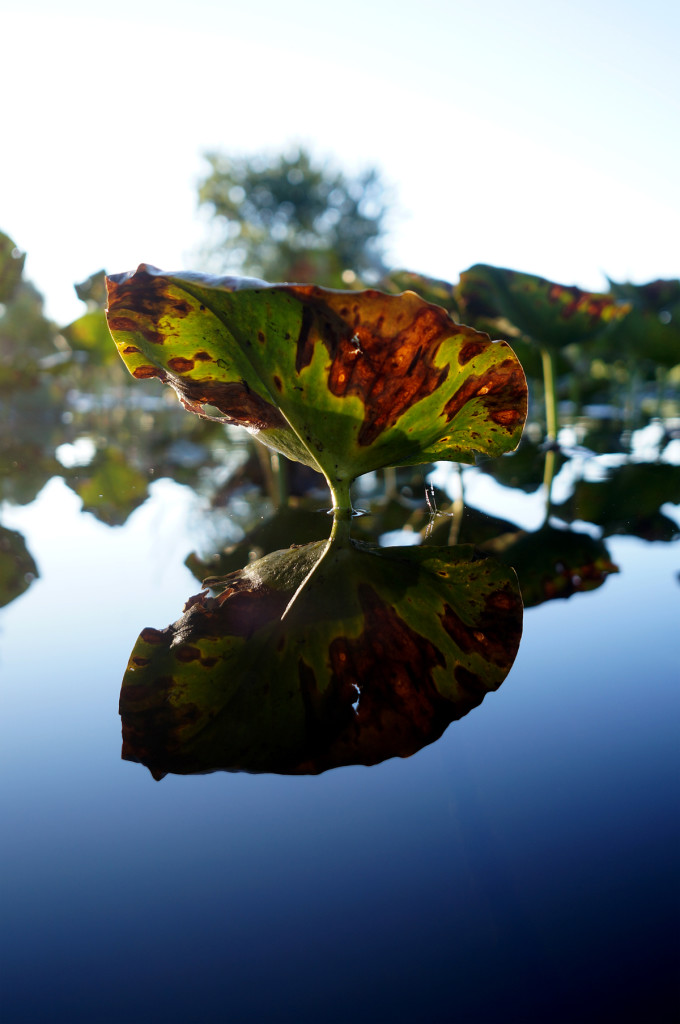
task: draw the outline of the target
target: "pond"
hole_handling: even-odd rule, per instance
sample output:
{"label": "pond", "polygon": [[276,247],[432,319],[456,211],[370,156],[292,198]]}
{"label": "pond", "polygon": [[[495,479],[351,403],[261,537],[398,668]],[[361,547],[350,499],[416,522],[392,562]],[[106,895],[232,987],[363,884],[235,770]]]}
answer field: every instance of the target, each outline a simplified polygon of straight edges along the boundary
{"label": "pond", "polygon": [[[204,576],[234,572],[271,550],[323,540],[329,535],[328,500],[311,477],[290,478],[291,507],[274,516],[272,471],[240,433],[178,415],[150,389],[96,394],[72,388],[64,404],[48,382],[3,404],[3,605],[0,614],[2,709],[3,1022],[127,1022],[476,1022],[671,1021],[677,1008],[678,822],[678,548],[680,515],[678,419],[648,419],[620,445],[609,420],[579,414],[563,429],[549,523],[544,524],[543,453],[529,430],[517,454],[461,471],[448,464],[367,476],[355,488],[355,501],[370,512],[353,523],[354,534],[390,553],[474,544],[516,569],[524,601],[523,636],[502,671],[457,714],[424,725],[423,740],[384,741],[388,726],[377,712],[378,755],[341,748],[334,768],[317,736],[311,751],[267,751],[261,762],[209,762],[210,751],[191,755],[144,732],[138,716],[128,737],[128,759],[121,759],[120,687],[139,634],[175,623]],[[349,703],[379,702],[367,677]],[[404,649],[383,645],[378,658],[400,660]],[[266,713],[276,726],[278,696]]]}

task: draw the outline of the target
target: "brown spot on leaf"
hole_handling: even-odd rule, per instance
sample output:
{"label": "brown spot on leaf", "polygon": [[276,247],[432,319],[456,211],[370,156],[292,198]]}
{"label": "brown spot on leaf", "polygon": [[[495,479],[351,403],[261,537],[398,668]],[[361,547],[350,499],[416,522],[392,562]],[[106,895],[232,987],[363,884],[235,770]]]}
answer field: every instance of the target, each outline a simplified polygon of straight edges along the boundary
{"label": "brown spot on leaf", "polygon": [[525,419],[527,410],[527,393],[525,377],[520,365],[515,359],[508,358],[490,367],[481,374],[469,376],[446,404],[444,411],[449,422],[473,399],[479,400],[492,420],[510,433]]}
{"label": "brown spot on leaf", "polygon": [[490,662],[501,667],[508,667],[512,664],[518,648],[521,637],[523,612],[521,599],[510,588],[491,593],[486,599],[484,607],[472,623],[464,622],[447,603],[440,618],[443,627],[463,653],[467,655],[475,654]]}
{"label": "brown spot on leaf", "polygon": [[295,288],[293,293],[305,303],[302,310],[302,320],[296,348],[296,369],[298,373],[312,361],[315,343],[321,339],[332,355],[337,345],[337,336],[346,330],[346,324],[340,316],[332,317],[320,291],[316,288],[300,289]]}
{"label": "brown spot on leaf", "polygon": [[178,356],[169,359],[167,364],[169,368],[175,372],[182,374],[190,372],[195,365],[194,360]]}
{"label": "brown spot on leaf", "polygon": [[461,686],[472,694],[484,694],[488,691],[488,687],[480,677],[463,666],[458,664],[454,671],[454,676],[456,680]]}
{"label": "brown spot on leaf", "polygon": [[201,351],[194,354],[194,360],[202,362],[212,361],[213,357],[209,353],[205,351]]}
{"label": "brown spot on leaf", "polygon": [[361,445],[371,445],[382,431],[394,425],[407,409],[437,389],[448,375],[448,368],[435,367],[434,360],[442,341],[456,332],[457,328],[441,308],[427,304],[414,295],[409,298],[388,296],[373,290],[365,291],[349,310],[342,294],[325,293],[311,286],[290,288],[304,304],[301,329],[298,341],[296,367],[299,371],[312,361],[315,343],[321,342],[325,346],[331,359],[328,381],[330,391],[336,396],[357,395],[365,405],[365,414],[357,439]]}
{"label": "brown spot on leaf", "polygon": [[191,304],[184,298],[171,294],[172,286],[165,275],[149,272],[153,269],[142,263],[134,274],[113,275],[107,279],[109,312],[115,314],[117,310],[132,310],[144,316],[155,317],[161,309],[165,315],[184,317],[191,312]]}
{"label": "brown spot on leaf", "polygon": [[545,284],[548,288],[547,294],[550,304],[560,304],[560,319],[567,320],[578,314],[587,316],[594,327],[607,311],[616,305],[615,296],[586,292],[575,286],[566,286],[545,281]]}
{"label": "brown spot on leaf", "polygon": [[[302,322],[297,344],[296,367],[298,373],[312,362],[315,346],[319,343],[325,347],[331,360],[328,377],[329,391],[339,397],[354,395],[360,398],[365,408],[364,419],[358,434],[358,444],[369,446],[385,430],[393,426],[408,409],[437,390],[448,377],[449,367],[437,367],[435,359],[443,341],[454,336],[462,341],[461,365],[492,345],[487,336],[453,322],[441,307],[427,303],[414,294],[390,296],[371,290],[361,293],[350,309],[343,293],[325,292],[313,286],[289,286],[289,290],[303,303]],[[472,378],[474,382],[458,392],[447,409],[449,419],[481,388],[487,388],[484,399],[490,415],[501,413],[498,425],[509,426],[508,410],[519,401],[520,406],[513,423],[521,422],[525,416],[526,394],[524,378],[513,357],[485,375]]]}
{"label": "brown spot on leaf", "polygon": [[281,393],[283,389],[282,383],[280,378],[278,375],[274,375],[273,379],[276,389]]}
{"label": "brown spot on leaf", "polygon": [[124,354],[136,354],[140,352],[139,348],[130,344],[123,349]]}
{"label": "brown spot on leaf", "polygon": [[147,627],[141,631],[140,638],[146,643],[152,645],[157,645],[165,643],[165,632],[151,627]]}
{"label": "brown spot on leaf", "polygon": [[166,336],[159,327],[159,320],[166,317],[184,318],[192,312],[192,305],[187,299],[176,294],[177,284],[172,285],[165,275],[153,274],[148,266],[142,263],[134,274],[115,275],[107,278],[108,300],[107,318],[111,332],[122,331],[137,333],[153,344],[163,344]]}
{"label": "brown spot on leaf", "polygon": [[276,407],[262,398],[243,382],[224,382],[210,379],[200,380],[182,377],[174,377],[167,380],[176,391],[187,408],[200,414],[202,406],[207,404],[215,407],[222,413],[228,422],[258,430],[265,429],[285,429],[289,425]]}
{"label": "brown spot on leaf", "polygon": [[356,716],[359,722],[384,715],[387,707],[406,713],[417,729],[427,731],[435,717],[441,698],[432,679],[433,668],[445,665],[444,655],[429,639],[413,630],[368,584],[361,584],[358,591],[365,624],[364,633],[357,638],[340,637],[333,640],[328,650],[335,685],[346,686],[356,683],[362,689]]}
{"label": "brown spot on leaf", "polygon": [[172,653],[177,660],[183,663],[189,663],[201,659],[201,653],[199,649],[190,645],[186,644],[174,648]]}
{"label": "brown spot on leaf", "polygon": [[144,323],[132,317],[118,316],[112,316],[109,311],[108,320],[109,329],[114,333],[118,331],[124,332],[141,334],[149,343],[161,345],[165,342],[165,335],[158,331],[153,325]]}
{"label": "brown spot on leaf", "polygon": [[142,379],[151,378],[157,376],[161,376],[159,369],[150,365],[143,365],[135,368],[132,372],[133,376],[138,379]]}
{"label": "brown spot on leaf", "polygon": [[481,337],[479,339],[468,341],[462,346],[458,355],[458,361],[461,366],[466,364],[486,349],[489,343],[488,341]]}

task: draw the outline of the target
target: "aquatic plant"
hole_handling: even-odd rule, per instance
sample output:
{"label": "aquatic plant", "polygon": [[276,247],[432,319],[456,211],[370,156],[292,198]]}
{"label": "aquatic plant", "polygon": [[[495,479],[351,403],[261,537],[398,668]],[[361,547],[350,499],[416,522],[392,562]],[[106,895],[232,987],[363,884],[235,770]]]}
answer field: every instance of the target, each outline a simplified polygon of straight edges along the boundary
{"label": "aquatic plant", "polygon": [[246,427],[263,444],[324,474],[331,490],[335,512],[347,515],[351,512],[350,485],[357,476],[376,469],[445,460],[472,463],[478,453],[493,457],[515,449],[519,441],[527,413],[527,388],[523,370],[511,346],[453,321],[445,310],[409,291],[394,296],[372,289],[357,292],[329,290],[310,285],[272,284],[244,278],[213,278],[191,273],[166,273],[143,264],[134,272],[108,277],[108,325],[123,360],[134,378],[157,378],[174,388],[186,410]]}

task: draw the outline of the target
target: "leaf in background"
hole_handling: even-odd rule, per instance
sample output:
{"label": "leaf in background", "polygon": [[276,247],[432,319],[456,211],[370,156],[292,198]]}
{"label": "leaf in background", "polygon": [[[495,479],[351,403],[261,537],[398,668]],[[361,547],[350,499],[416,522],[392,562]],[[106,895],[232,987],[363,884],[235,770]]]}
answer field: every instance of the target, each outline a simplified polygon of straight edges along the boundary
{"label": "leaf in background", "polygon": [[616,324],[608,341],[609,352],[638,359],[645,359],[669,368],[680,364],[680,279],[654,280],[644,285],[620,284],[610,281],[611,293],[620,300],[629,302],[632,306],[631,312],[620,322]]}
{"label": "leaf in background", "polygon": [[79,299],[85,303],[90,311],[95,310],[99,310],[104,311],[107,305],[106,271],[103,269],[94,273],[84,281],[73,286]]}
{"label": "leaf in background", "polygon": [[379,282],[378,287],[382,290],[391,294],[399,294],[405,291],[413,291],[427,302],[442,306],[454,319],[459,320],[459,309],[455,294],[454,286],[448,282],[405,270],[394,270],[385,275]]}
{"label": "leaf in background", "polygon": [[111,345],[111,338],[104,311],[100,310],[91,310],[64,328],[61,332],[72,349],[87,353],[89,361],[101,365],[114,363],[117,359],[115,350]]}
{"label": "leaf in background", "polygon": [[[146,764],[154,775],[219,770],[313,774],[344,764],[371,764],[393,756],[408,756],[438,737],[450,722],[468,712],[505,679],[515,657],[521,636],[522,606],[513,572],[467,548],[375,548],[354,542],[320,542],[273,553],[222,579],[220,597],[196,596],[187,603],[182,619],[164,630],[144,629],[134,648],[122,686],[123,757]],[[287,614],[283,615],[298,587],[300,591]]]}
{"label": "leaf in background", "polygon": [[0,302],[5,303],[11,300],[21,280],[25,261],[25,254],[19,252],[14,242],[4,233],[0,232]]}
{"label": "leaf in background", "polygon": [[532,607],[557,598],[569,598],[574,594],[595,589],[603,584],[608,575],[619,572],[617,566],[612,563],[605,545],[587,534],[556,528],[547,525],[534,532],[519,531],[513,536],[505,536],[484,544],[484,548],[505,564],[514,568],[518,576],[525,607]]}
{"label": "leaf in background", "polygon": [[[517,450],[513,453],[496,460],[481,461],[478,468],[498,481],[504,487],[520,489],[528,494],[536,492],[544,483],[545,461],[546,456],[544,447],[530,440],[525,434]],[[562,453],[555,452],[555,474],[567,460]]]}
{"label": "leaf in background", "polygon": [[61,471],[68,486],[78,494],[83,503],[83,511],[90,512],[99,520],[110,526],[121,526],[133,511],[148,498],[148,484],[146,475],[128,463],[122,451],[113,446],[97,452],[90,465]]}
{"label": "leaf in background", "polygon": [[39,575],[37,567],[26,546],[24,538],[19,532],[0,526],[0,607],[4,607],[24,592],[35,578]]}
{"label": "leaf in background", "polygon": [[324,473],[334,493],[346,491],[353,478],[382,466],[415,464],[440,459],[473,462],[476,451],[496,456],[517,446],[526,416],[526,384],[522,368],[510,347],[453,322],[441,308],[427,303],[411,292],[392,297],[376,291],[341,292],[300,285],[270,285],[237,278],[214,279],[190,274],[166,274],[143,265],[134,273],[109,278],[109,326],[127,368],[136,378],[156,377],[174,387],[185,407],[200,414],[206,405],[217,407],[228,422],[245,426],[267,445]]}
{"label": "leaf in background", "polygon": [[555,514],[567,520],[580,519],[602,527],[605,535],[619,534],[632,535],[651,541],[671,541],[679,535],[678,524],[660,511],[664,503],[680,504],[680,466],[664,463],[631,463],[610,470],[607,479],[599,481],[578,481],[571,496],[563,504],[552,507]]}
{"label": "leaf in background", "polygon": [[533,275],[479,263],[461,274],[459,284],[456,289],[462,316],[469,322],[477,324],[478,320],[488,323],[498,319],[505,319],[527,336],[544,346],[553,349],[584,340],[601,332],[607,325],[626,316],[630,307],[612,294],[591,293],[574,286],[565,286]]}
{"label": "leaf in background", "polygon": [[188,556],[185,563],[194,576],[201,582],[208,575],[221,576],[238,570],[248,560],[255,560],[280,549],[286,544],[290,547],[303,545],[321,539],[328,528],[328,515],[321,510],[289,505],[284,505],[277,509],[267,518],[261,521],[240,541],[202,561],[195,552]]}

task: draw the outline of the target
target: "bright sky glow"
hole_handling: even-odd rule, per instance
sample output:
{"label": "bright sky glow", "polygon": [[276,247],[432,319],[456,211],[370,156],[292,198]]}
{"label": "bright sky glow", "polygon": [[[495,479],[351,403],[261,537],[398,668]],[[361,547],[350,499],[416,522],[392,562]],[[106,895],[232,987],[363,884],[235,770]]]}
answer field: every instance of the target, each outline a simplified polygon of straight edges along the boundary
{"label": "bright sky glow", "polygon": [[147,261],[165,269],[201,269],[197,253],[208,227],[197,212],[196,193],[203,152],[214,147],[235,152],[279,151],[301,140],[349,171],[377,164],[396,199],[389,245],[389,263],[453,280],[468,266],[479,261],[514,267],[590,288],[607,287],[603,276],[640,281],[680,275],[680,73],[676,51],[680,30],[680,4],[658,0],[641,4],[627,0],[518,0],[512,5],[496,0],[422,0],[418,3],[305,0],[182,4],[152,0],[121,0],[107,12],[76,0],[53,4],[38,0],[9,1],[2,19],[6,96],[0,181],[0,227],[28,252],[27,274],[47,297],[47,313],[63,324],[82,312],[72,285],[102,267],[114,273]]}

